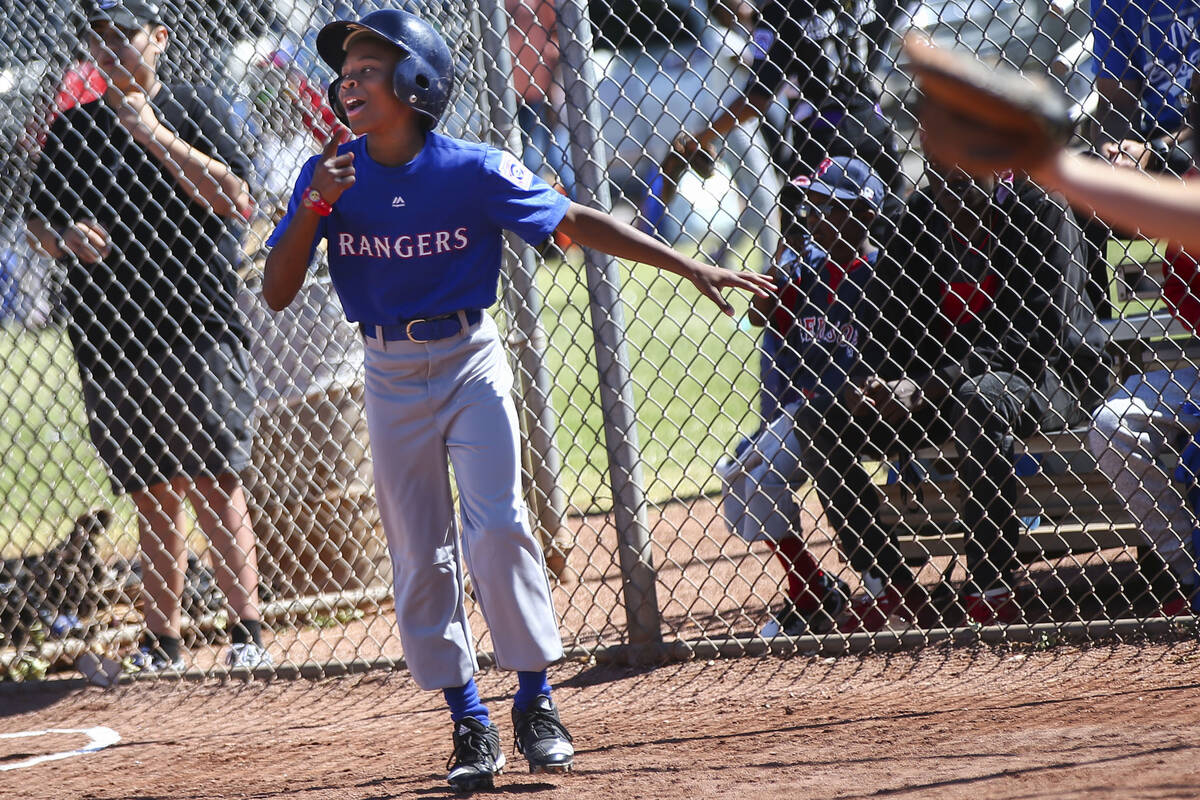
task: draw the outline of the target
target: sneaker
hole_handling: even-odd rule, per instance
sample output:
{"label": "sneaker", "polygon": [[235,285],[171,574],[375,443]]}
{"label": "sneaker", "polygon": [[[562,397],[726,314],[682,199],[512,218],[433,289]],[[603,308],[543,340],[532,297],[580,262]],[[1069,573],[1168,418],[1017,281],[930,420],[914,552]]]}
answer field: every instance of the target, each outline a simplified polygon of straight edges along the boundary
{"label": "sneaker", "polygon": [[948,624],[947,619],[953,617],[952,601],[947,603],[940,588],[933,595],[920,584],[915,583],[906,587],[889,584],[878,597],[865,592],[853,598],[847,617],[838,625],[841,633],[876,632],[886,628],[893,617],[923,628],[932,628]]}
{"label": "sneaker", "polygon": [[969,592],[965,597],[965,607],[968,620],[982,625],[1011,624],[1020,621],[1022,614],[1021,609],[1012,591],[1001,589],[992,589],[981,594]]}
{"label": "sneaker", "polygon": [[531,773],[549,772],[554,773],[566,773],[572,769],[574,751],[571,736],[560,720],[557,710],[549,696],[539,694],[528,710],[521,712],[514,708],[512,714],[517,749],[528,760]]}
{"label": "sneaker", "polygon": [[122,665],[124,670],[131,673],[146,674],[181,672],[186,669],[186,665],[181,656],[172,662],[159,650],[144,645],[123,660]]}
{"label": "sneaker", "polygon": [[1154,586],[1152,581],[1152,589],[1159,602],[1158,616],[1165,617],[1189,616],[1200,609],[1200,595],[1196,595],[1196,586],[1191,583],[1182,583],[1176,580],[1169,570],[1164,569],[1164,574],[1170,578],[1169,584],[1166,580],[1159,581],[1159,586]]}
{"label": "sneaker", "polygon": [[231,645],[226,655],[225,662],[229,668],[269,668],[274,666],[273,659],[264,647],[253,642],[247,643],[235,643]]}
{"label": "sneaker", "polygon": [[506,759],[501,749],[498,728],[492,723],[485,724],[474,717],[467,717],[457,723],[453,735],[454,750],[447,763],[447,781],[458,792],[471,792],[482,789],[491,789],[494,785],[493,777],[502,772]]}
{"label": "sneaker", "polygon": [[833,630],[837,619],[847,607],[850,595],[848,583],[823,571],[816,582],[819,605],[813,609],[802,610],[797,608],[795,599],[788,599],[781,608],[761,630],[759,635],[768,639],[781,635],[796,637],[810,634],[824,634]]}
{"label": "sneaker", "polygon": [[872,632],[879,631],[886,627],[893,615],[901,616],[911,621],[913,615],[908,609],[901,594],[894,586],[888,585],[882,594],[876,597],[865,592],[853,598],[847,617],[838,625],[841,633],[851,633],[863,631]]}
{"label": "sneaker", "polygon": [[1171,617],[1183,616],[1192,614],[1187,598],[1181,593],[1176,596],[1165,600],[1160,607],[1159,616],[1170,618]]}
{"label": "sneaker", "polygon": [[109,657],[86,651],[75,660],[74,667],[90,684],[106,688],[118,684],[123,670],[123,664]]}

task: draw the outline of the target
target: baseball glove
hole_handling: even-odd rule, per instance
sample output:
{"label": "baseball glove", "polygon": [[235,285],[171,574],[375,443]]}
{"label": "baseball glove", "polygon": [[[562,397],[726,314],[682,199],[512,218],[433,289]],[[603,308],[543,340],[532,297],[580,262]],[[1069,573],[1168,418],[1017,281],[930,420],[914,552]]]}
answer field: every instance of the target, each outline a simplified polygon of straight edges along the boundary
{"label": "baseball glove", "polygon": [[699,139],[688,131],[681,131],[673,140],[671,150],[664,162],[663,172],[676,178],[682,175],[684,169],[690,169],[696,172],[701,178],[706,179],[711,176],[715,168],[716,156],[716,149],[712,144],[701,146]]}
{"label": "baseball glove", "polygon": [[922,97],[918,109],[926,154],[946,166],[958,166],[971,173],[984,174],[1007,169],[1030,170],[1059,151],[1072,135],[1074,123],[1070,115],[1070,104],[1064,92],[1043,78],[1027,76],[1004,66],[992,68],[967,53],[939,48],[923,36],[908,34],[903,47]]}
{"label": "baseball glove", "polygon": [[671,148],[657,172],[648,177],[648,192],[641,205],[639,228],[647,233],[655,231],[677,191],[680,179],[688,169],[694,170],[703,179],[710,177],[715,169],[716,149],[711,144],[707,147],[701,146],[697,137],[686,131],[681,131],[672,142]]}

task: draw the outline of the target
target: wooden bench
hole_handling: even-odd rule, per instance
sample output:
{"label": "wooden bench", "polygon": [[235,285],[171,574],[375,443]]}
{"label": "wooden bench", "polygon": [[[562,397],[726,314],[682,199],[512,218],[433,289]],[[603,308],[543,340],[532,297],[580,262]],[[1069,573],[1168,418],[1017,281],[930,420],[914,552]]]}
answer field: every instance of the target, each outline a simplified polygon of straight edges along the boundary
{"label": "wooden bench", "polygon": [[[1135,552],[1148,544],[1108,477],[1094,469],[1083,471],[1069,469],[1061,472],[1038,472],[1022,478],[1024,491],[1017,504],[1018,516],[1039,519],[1039,526],[1024,531],[1018,544],[1018,557],[1027,562],[1115,548],[1128,548]],[[954,479],[938,480],[925,477],[914,484],[903,481],[892,482],[879,487],[882,494],[881,517],[884,523],[898,528],[901,550],[908,563],[921,564],[934,557],[955,555],[964,552],[965,532],[960,524],[964,497],[961,485]],[[1083,442],[1081,431],[1064,431],[1059,441],[1074,443]],[[1049,442],[1051,437],[1039,437],[1039,441]]]}
{"label": "wooden bench", "polygon": [[1111,293],[1117,303],[1125,303],[1135,300],[1140,300],[1146,302],[1155,301],[1160,297],[1163,280],[1163,261],[1156,255],[1148,261],[1141,261],[1135,258],[1125,257],[1112,267],[1113,277]]}
{"label": "wooden bench", "polygon": [[[1149,545],[1108,476],[1098,472],[1087,448],[1087,427],[1054,432],[1039,432],[1016,445],[1017,454],[1058,454],[1067,462],[1066,470],[1039,471],[1021,479],[1025,489],[1016,509],[1022,518],[1037,518],[1041,524],[1021,534],[1017,555],[1026,562],[1110,549],[1145,550]],[[898,526],[901,550],[909,563],[923,563],[934,557],[956,556],[964,551],[965,535],[961,525],[962,489],[954,479],[932,479],[925,474],[915,484],[901,479],[879,486],[882,497],[882,518],[886,524]],[[1200,339],[1165,309],[1151,306],[1151,310],[1102,321],[1110,345],[1120,360],[1121,376],[1200,362]],[[1124,260],[1114,268],[1115,294],[1120,301],[1157,301],[1162,285],[1162,262]],[[957,454],[951,445],[926,448],[914,454],[926,464],[940,465],[939,473],[948,473]]]}

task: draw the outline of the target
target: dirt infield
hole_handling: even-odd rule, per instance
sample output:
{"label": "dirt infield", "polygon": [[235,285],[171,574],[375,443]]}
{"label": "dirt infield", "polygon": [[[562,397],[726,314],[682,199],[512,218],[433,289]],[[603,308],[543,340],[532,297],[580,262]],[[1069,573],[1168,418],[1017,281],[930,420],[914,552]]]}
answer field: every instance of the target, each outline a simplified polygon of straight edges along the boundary
{"label": "dirt infield", "polygon": [[[1200,795],[1200,646],[1191,642],[1050,650],[938,650],[858,658],[768,658],[670,664],[642,670],[571,663],[554,668],[556,695],[579,748],[575,774],[559,778],[527,775],[514,752],[514,769],[499,779],[496,793],[556,798],[670,798],[1035,797],[1190,798]],[[0,797],[63,800],[276,798],[353,800],[451,795],[442,779],[449,748],[448,722],[438,696],[419,692],[404,673],[376,673],[354,678],[313,682],[133,685],[107,691],[43,684],[0,692]],[[119,733],[122,741],[96,753],[14,769],[35,755],[82,747],[88,739],[80,734],[11,738],[3,734],[105,726]],[[510,674],[487,670],[479,681],[511,749],[505,697],[513,684]]]}
{"label": "dirt infield", "polygon": [[[1027,797],[1199,797],[1200,780],[1200,641],[1072,647],[941,648],[863,657],[765,657],[661,665],[639,670],[572,660],[553,668],[556,696],[577,739],[577,772],[560,780],[528,775],[512,748],[507,699],[515,686],[511,673],[482,672],[479,684],[503,732],[513,768],[499,782],[497,793],[597,800],[645,798]],[[364,676],[320,681],[138,683],[104,691],[67,680],[0,686],[0,798],[186,800],[269,798],[354,800],[451,795],[444,781],[450,725],[439,696],[418,691],[405,672],[373,672]],[[651,520],[665,628],[679,636],[751,632],[760,624],[780,585],[777,567],[760,548],[749,549],[722,530],[711,499],[667,505]],[[579,545],[571,560],[579,579],[555,590],[566,633],[578,644],[619,641],[623,620],[612,522],[603,516],[577,520]],[[387,605],[342,627],[278,630],[269,644],[279,663],[401,656]],[[98,728],[115,730],[121,741],[97,752],[23,766],[39,756],[79,749],[90,740],[82,733],[10,734]],[[811,537],[829,568],[841,567],[814,517]],[[196,667],[212,666],[221,647],[193,650]]]}
{"label": "dirt infield", "polygon": [[[782,601],[783,573],[763,541],[750,546],[727,531],[712,497],[699,497],[652,507],[647,514],[663,638],[668,641],[751,636],[764,625]],[[1032,623],[1146,617],[1157,612],[1157,603],[1136,580],[1133,552],[1108,550],[1031,563],[1021,572],[1018,593],[1025,601],[1025,619]],[[619,563],[617,530],[610,514],[571,518],[570,532],[576,545],[568,560],[568,580],[554,587],[553,593],[565,646],[576,653],[627,642],[623,577]],[[386,582],[380,579],[368,586],[373,595],[359,599],[358,607],[316,612],[306,619],[269,619],[266,643],[277,665],[332,665],[349,661],[397,660],[403,657]],[[804,531],[810,549],[826,569],[848,581],[853,592],[859,589],[859,577],[844,563],[825,526],[815,497],[809,494],[803,511]],[[197,641],[185,654],[189,666],[204,671],[218,670],[224,646]],[[468,599],[469,620],[481,653],[494,649],[479,609]],[[917,574],[929,584],[940,579],[950,559],[933,558]],[[123,605],[113,625],[140,621],[140,615]],[[120,657],[130,646],[111,645],[108,654]],[[55,666],[69,671],[73,658],[64,656]],[[954,577],[959,581],[966,575],[960,563]]]}

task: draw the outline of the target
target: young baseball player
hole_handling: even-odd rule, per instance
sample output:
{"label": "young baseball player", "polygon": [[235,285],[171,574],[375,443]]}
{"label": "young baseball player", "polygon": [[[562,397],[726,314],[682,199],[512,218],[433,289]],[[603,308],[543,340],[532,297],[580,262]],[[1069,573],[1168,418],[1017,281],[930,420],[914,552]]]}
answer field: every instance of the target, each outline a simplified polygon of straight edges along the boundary
{"label": "young baseball player", "polygon": [[[458,541],[501,666],[518,671],[518,685],[512,714],[517,747],[533,771],[566,772],[572,767],[574,748],[551,697],[546,668],[563,654],[541,552],[531,532],[522,498],[517,417],[511,394],[513,378],[494,324],[485,310],[495,302],[505,228],[538,245],[560,231],[578,243],[684,275],[728,313],[733,312],[718,290],[730,286],[765,293],[769,278],[699,264],[602,213],[569,201],[506,152],[444,136],[433,130],[451,98],[453,71],[450,50],[430,23],[404,11],[388,9],[324,26],[317,39],[318,53],[338,74],[330,90],[335,110],[358,138],[336,137],[300,171],[287,213],[271,237],[263,282],[264,298],[273,309],[285,308],[301,286],[318,240],[327,241],[330,274],[349,320],[360,325],[365,345],[365,400],[375,471],[376,494],[392,556],[397,622],[409,668],[421,688],[442,690],[455,724],[448,782],[461,792],[490,786],[505,764],[498,732],[472,681],[477,665],[464,602]],[[453,466],[459,494],[461,533],[453,509],[447,459]]]}
{"label": "young baseball player", "polygon": [[[1100,398],[1103,370],[1095,320],[1087,303],[1078,253],[1079,231],[1068,211],[1028,181],[1002,176],[972,179],[961,172],[930,164],[928,185],[907,198],[896,236],[885,247],[876,274],[887,291],[871,337],[888,352],[877,373],[864,383],[862,401],[839,406],[813,401],[802,411],[800,425],[811,433],[810,461],[804,461],[852,566],[863,575],[864,592],[854,600],[844,630],[881,630],[893,615],[920,624],[963,612],[982,625],[1014,623],[1025,615],[1016,591],[1019,568],[1016,546],[1022,527],[1015,510],[1021,487],[1016,472],[1013,440],[1039,430],[1054,430],[1082,420]],[[861,458],[913,452],[927,442],[952,442],[960,455],[955,465],[956,478],[969,489],[960,515],[965,529],[968,576],[959,605],[951,593],[939,607],[903,561]]]}
{"label": "young baseball player", "polygon": [[786,571],[787,599],[760,633],[765,637],[829,632],[850,600],[847,583],[823,571],[801,537],[799,508],[794,497],[793,483],[804,471],[801,464],[806,432],[796,428],[797,411],[812,397],[841,395],[854,380],[864,380],[874,367],[866,332],[875,303],[865,297],[879,251],[871,245],[867,232],[880,209],[885,192],[884,183],[865,161],[845,155],[826,159],[812,177],[796,178],[781,200],[788,204],[784,217],[806,208],[807,226],[792,225],[786,233],[785,248],[776,262],[778,294],[754,301],[750,322],[764,326],[782,341],[781,359],[775,361],[787,370],[786,402],[778,416],[718,469],[726,488],[722,507],[729,528],[749,542],[765,540]]}

